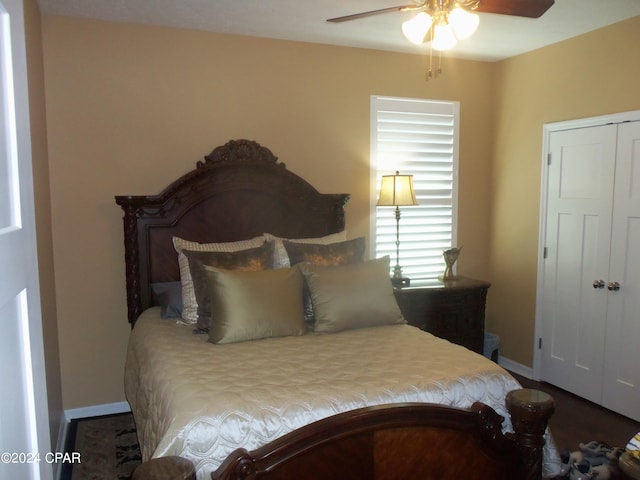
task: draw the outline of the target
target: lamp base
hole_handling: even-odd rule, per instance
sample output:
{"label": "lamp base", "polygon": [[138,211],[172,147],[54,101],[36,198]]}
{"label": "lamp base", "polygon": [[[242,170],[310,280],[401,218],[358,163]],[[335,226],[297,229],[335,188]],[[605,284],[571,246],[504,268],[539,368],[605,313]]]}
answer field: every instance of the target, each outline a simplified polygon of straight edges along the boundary
{"label": "lamp base", "polygon": [[438,278],[439,281],[445,283],[450,281],[454,281],[458,279],[458,276],[454,275],[444,276],[446,275],[439,275]]}
{"label": "lamp base", "polygon": [[410,285],[410,279],[406,277],[395,277],[395,276],[391,278],[391,280],[393,287],[398,288],[402,288],[409,287]]}

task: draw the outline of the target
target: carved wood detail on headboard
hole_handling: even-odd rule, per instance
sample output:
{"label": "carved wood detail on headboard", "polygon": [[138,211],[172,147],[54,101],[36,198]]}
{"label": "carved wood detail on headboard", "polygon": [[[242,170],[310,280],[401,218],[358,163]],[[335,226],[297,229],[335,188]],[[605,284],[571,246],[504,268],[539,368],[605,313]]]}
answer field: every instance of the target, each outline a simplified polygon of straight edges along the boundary
{"label": "carved wood detail on headboard", "polygon": [[169,184],[159,195],[123,195],[114,197],[123,210],[127,303],[129,322],[133,325],[141,312],[155,303],[150,289],[152,283],[180,280],[177,258],[171,239],[176,236],[201,243],[237,241],[268,233],[287,238],[319,237],[343,230],[345,226],[344,207],[350,196],[346,194],[321,194],[305,180],[288,170],[269,149],[252,140],[233,140],[216,148],[196,164],[196,168]]}

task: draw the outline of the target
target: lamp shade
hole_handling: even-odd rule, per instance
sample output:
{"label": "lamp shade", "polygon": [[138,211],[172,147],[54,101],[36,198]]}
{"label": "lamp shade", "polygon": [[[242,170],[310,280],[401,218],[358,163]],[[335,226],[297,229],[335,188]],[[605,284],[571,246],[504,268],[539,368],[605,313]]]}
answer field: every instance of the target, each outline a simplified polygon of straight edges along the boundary
{"label": "lamp shade", "polygon": [[398,171],[393,175],[386,175],[382,177],[381,186],[377,206],[400,206],[417,205],[417,203],[413,181],[413,175],[400,175]]}

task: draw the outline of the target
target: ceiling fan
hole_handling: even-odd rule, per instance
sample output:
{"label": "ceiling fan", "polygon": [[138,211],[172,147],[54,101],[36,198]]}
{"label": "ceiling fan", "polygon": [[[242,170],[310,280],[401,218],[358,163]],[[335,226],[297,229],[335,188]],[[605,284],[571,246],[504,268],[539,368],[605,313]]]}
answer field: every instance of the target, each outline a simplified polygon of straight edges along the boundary
{"label": "ceiling fan", "polygon": [[474,10],[478,12],[535,18],[539,18],[554,4],[554,0],[487,0],[463,1],[441,0],[425,0],[420,3],[396,6],[374,10],[328,19],[327,22],[337,23],[379,14],[400,11],[414,11],[418,12],[423,11],[429,12],[439,10],[453,9],[457,4],[463,8]]}
{"label": "ceiling fan", "polygon": [[[375,15],[393,12],[416,12],[415,17],[402,23],[402,30],[406,38],[411,42],[417,45],[430,41],[431,49],[441,52],[449,49],[455,46],[458,40],[469,38],[477,29],[479,22],[479,17],[473,11],[480,12],[533,18],[537,18],[541,16],[554,4],[554,0],[419,0],[419,3],[401,5],[357,13],[328,19],[327,22],[338,23]],[[427,79],[432,78],[433,74],[430,66]],[[436,74],[442,73],[439,65]],[[430,53],[430,64],[433,59]]]}

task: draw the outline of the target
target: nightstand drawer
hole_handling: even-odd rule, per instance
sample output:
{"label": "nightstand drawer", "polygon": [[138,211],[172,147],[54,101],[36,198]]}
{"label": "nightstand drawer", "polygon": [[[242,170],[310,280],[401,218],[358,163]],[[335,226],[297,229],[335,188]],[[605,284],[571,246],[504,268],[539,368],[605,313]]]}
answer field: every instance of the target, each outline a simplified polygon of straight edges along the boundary
{"label": "nightstand drawer", "polygon": [[456,281],[432,287],[418,287],[395,290],[396,299],[405,318],[409,324],[416,326],[435,335],[466,347],[479,353],[483,352],[485,308],[487,291],[491,284],[487,282],[459,277]]}

